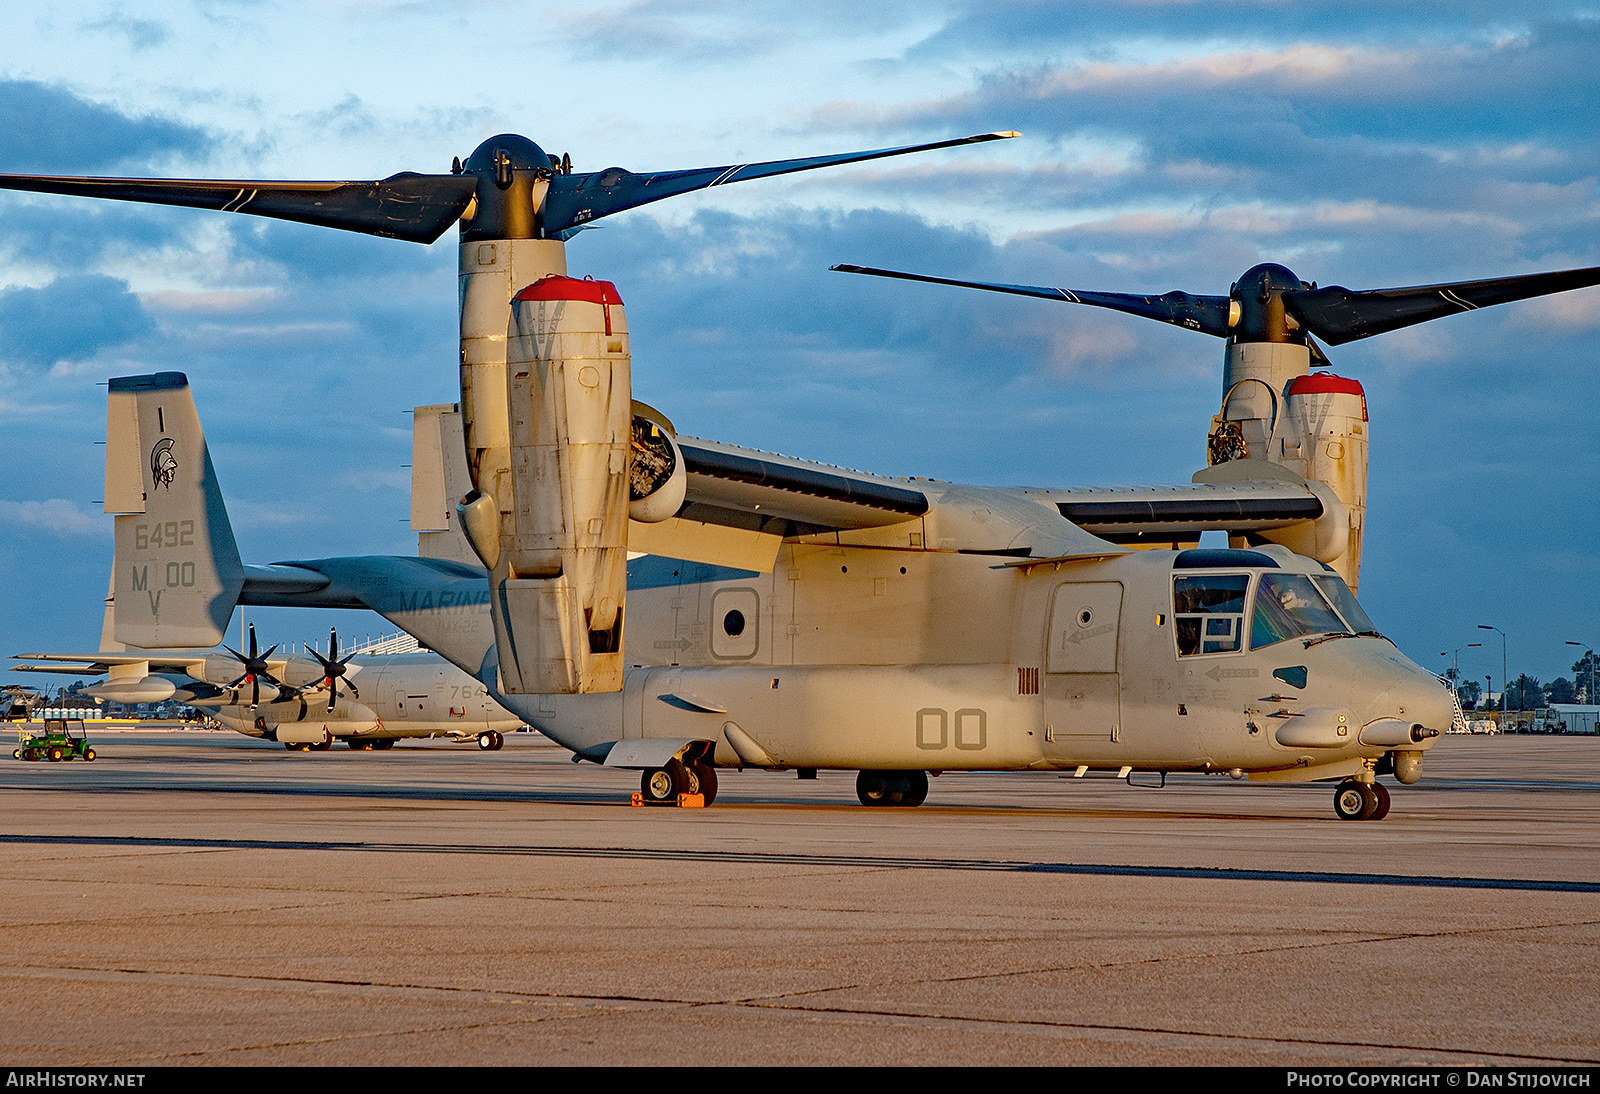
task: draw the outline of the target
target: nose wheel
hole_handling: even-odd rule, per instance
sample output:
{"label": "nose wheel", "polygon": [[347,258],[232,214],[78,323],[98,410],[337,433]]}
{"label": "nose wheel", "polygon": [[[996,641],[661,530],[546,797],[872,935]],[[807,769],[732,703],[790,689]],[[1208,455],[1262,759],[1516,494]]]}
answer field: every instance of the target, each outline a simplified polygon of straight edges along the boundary
{"label": "nose wheel", "polygon": [[503,746],[503,737],[499,732],[487,731],[478,736],[477,740],[480,750],[487,751],[499,751]]}
{"label": "nose wheel", "polygon": [[1342,820],[1379,820],[1388,815],[1391,802],[1389,791],[1379,783],[1364,783],[1351,779],[1340,783],[1335,792],[1334,804],[1336,813]]}

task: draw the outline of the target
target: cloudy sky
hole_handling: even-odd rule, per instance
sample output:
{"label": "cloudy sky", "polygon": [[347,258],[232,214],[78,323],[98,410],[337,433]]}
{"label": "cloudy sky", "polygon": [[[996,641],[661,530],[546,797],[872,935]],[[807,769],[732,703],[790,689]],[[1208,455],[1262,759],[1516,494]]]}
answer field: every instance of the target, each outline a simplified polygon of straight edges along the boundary
{"label": "cloudy sky", "polygon": [[[1306,280],[1368,289],[1600,264],[1600,6],[1578,3],[1006,2],[606,2],[173,0],[96,3],[11,0],[0,55],[0,171],[276,178],[377,178],[402,170],[440,171],[492,133],[521,132],[584,170],[681,168],[867,148],[1015,128],[1022,140],[718,189],[613,217],[569,245],[570,272],[614,280],[628,304],[636,391],[691,433],[866,469],[995,484],[1113,484],[1188,481],[1221,395],[1219,341],[1093,309],[828,274],[833,262],[885,265],[948,276],[1119,291],[1220,293],[1257,261],[1283,262]],[[407,526],[410,406],[455,400],[455,233],[428,247],[224,214],[0,195],[0,605],[0,652],[94,647],[109,564],[111,519],[101,515],[105,379],[161,369],[189,373],[246,560],[415,551]],[[1336,368],[1366,384],[1372,415],[1371,481],[1362,598],[1379,624],[1428,667],[1461,645],[1463,675],[1501,679],[1497,625],[1508,634],[1512,672],[1570,676],[1574,641],[1600,642],[1599,289],[1467,314],[1331,351]],[[267,642],[325,636],[327,615],[259,610]],[[383,621],[351,612],[340,627],[377,634]]]}

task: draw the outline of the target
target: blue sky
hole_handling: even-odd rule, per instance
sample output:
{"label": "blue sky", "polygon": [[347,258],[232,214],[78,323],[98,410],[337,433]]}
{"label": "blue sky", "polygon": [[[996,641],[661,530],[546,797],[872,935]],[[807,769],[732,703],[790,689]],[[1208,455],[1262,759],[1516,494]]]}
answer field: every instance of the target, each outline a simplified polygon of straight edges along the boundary
{"label": "blue sky", "polygon": [[[1379,3],[609,3],[172,1],[66,4],[13,0],[0,53],[0,171],[367,179],[403,170],[438,171],[497,131],[522,132],[579,167],[677,168],[840,151],[1015,127],[1022,140],[719,189],[616,216],[569,244],[571,272],[615,280],[629,306],[637,392],[691,433],[877,471],[989,483],[1100,484],[1184,481],[1203,461],[1205,431],[1220,398],[1220,342],[1108,312],[828,274],[833,262],[885,265],[950,276],[1121,291],[1219,293],[1256,261],[1281,261],[1307,280],[1365,289],[1600,264],[1600,5]],[[0,407],[8,433],[0,492],[0,652],[93,646],[109,562],[111,519],[100,514],[106,378],[171,368],[189,373],[247,560],[415,550],[406,527],[410,406],[455,399],[454,233],[430,248],[220,214],[0,195]],[[1487,635],[1492,642],[1461,657],[1465,676],[1501,675],[1494,624],[1508,632],[1513,673],[1569,675],[1573,641],[1600,642],[1600,422],[1593,393],[1600,356],[1600,289],[1448,319],[1330,351],[1337,370],[1367,385],[1374,438],[1362,598],[1379,624],[1422,664]],[[325,616],[259,610],[269,641],[324,636]],[[354,632],[382,630],[381,620],[340,615]]]}

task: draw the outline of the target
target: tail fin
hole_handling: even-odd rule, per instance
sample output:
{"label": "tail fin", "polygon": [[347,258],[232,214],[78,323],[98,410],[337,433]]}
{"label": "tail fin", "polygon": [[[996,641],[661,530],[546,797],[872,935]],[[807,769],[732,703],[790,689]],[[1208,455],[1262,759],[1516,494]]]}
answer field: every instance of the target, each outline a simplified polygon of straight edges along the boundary
{"label": "tail fin", "polygon": [[125,644],[117,641],[115,635],[115,589],[116,567],[114,562],[109,579],[108,589],[104,604],[102,631],[98,650],[102,652],[126,652]]}
{"label": "tail fin", "polygon": [[113,378],[109,384],[105,512],[116,514],[113,585],[116,641],[143,648],[204,647],[220,643],[244,582],[244,572],[186,376],[175,371],[144,376]]}

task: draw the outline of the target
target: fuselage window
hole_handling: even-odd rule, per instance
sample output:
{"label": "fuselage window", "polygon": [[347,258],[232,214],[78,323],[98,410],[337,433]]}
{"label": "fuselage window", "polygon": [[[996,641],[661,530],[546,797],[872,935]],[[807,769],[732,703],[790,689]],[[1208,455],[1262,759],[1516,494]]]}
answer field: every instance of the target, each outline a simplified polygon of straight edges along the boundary
{"label": "fuselage window", "polygon": [[1309,576],[1277,573],[1263,575],[1257,590],[1251,629],[1251,649],[1257,649],[1293,638],[1317,634],[1346,632],[1348,627],[1317,590]]}
{"label": "fuselage window", "polygon": [[1179,656],[1239,651],[1241,646],[1246,597],[1249,581],[1248,574],[1220,574],[1174,578],[1174,617]]}

